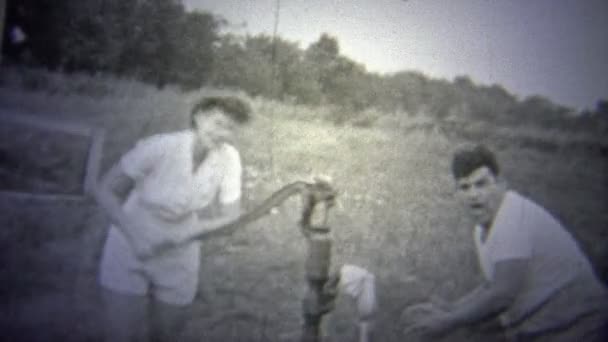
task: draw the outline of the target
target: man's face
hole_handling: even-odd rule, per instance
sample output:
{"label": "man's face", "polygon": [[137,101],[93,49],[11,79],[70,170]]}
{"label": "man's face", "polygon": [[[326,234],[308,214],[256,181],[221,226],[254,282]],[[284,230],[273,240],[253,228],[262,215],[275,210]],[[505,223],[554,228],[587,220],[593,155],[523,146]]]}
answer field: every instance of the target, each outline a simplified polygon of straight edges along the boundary
{"label": "man's face", "polygon": [[222,110],[214,108],[203,112],[202,112],[194,116],[194,120],[195,124],[194,129],[198,139],[204,146],[210,149],[216,148],[223,143],[230,143],[233,141],[236,124],[231,118],[224,114]]}
{"label": "man's face", "polygon": [[500,206],[504,193],[504,186],[491,171],[488,167],[483,166],[475,170],[467,176],[456,180],[456,191],[458,197],[477,224],[489,227],[491,224]]}

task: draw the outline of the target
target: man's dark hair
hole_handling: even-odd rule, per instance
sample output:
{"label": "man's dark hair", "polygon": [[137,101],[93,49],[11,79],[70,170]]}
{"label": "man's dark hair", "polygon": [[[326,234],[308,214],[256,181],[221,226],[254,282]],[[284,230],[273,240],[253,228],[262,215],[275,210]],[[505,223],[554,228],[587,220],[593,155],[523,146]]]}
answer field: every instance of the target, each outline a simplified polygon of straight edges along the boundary
{"label": "man's dark hair", "polygon": [[203,98],[193,106],[190,115],[192,128],[195,124],[194,117],[201,112],[204,112],[216,108],[222,110],[226,115],[239,124],[243,124],[249,121],[251,110],[250,106],[243,100],[234,96],[217,96],[213,97],[205,97]]}
{"label": "man's dark hair", "polygon": [[451,167],[453,176],[456,179],[466,177],[479,168],[485,166],[492,172],[494,176],[498,175],[500,171],[495,154],[482,144],[475,145],[471,145],[462,147],[454,154]]}

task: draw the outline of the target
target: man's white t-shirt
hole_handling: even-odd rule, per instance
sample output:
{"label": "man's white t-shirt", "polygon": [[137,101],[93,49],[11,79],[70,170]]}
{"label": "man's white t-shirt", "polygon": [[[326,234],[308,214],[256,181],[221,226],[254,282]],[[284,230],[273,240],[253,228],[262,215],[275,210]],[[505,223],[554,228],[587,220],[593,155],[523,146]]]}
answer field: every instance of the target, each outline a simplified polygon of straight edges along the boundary
{"label": "man's white t-shirt", "polygon": [[482,227],[475,226],[474,237],[480,264],[485,278],[490,282],[493,278],[494,267],[497,262],[512,259],[528,259],[528,266],[524,283],[515,300],[501,316],[502,323],[519,331],[534,332],[545,330],[572,321],[583,314],[598,307],[598,301],[605,300],[605,289],[595,275],[589,262],[573,238],[559,222],[541,207],[515,192],[509,190],[505,195],[485,241],[481,241]]}
{"label": "man's white t-shirt", "polygon": [[[226,144],[215,150],[209,152],[202,164],[194,170],[193,159],[194,133],[189,130],[174,133],[160,134],[142,140],[121,158],[120,165],[124,173],[135,181],[135,186],[123,206],[125,213],[139,221],[146,230],[142,232],[142,239],[158,243],[184,231],[194,229],[198,223],[197,211],[203,210],[213,202],[217,197],[220,203],[231,203],[241,198],[241,176],[242,170],[239,153],[233,146]],[[182,304],[193,299],[198,277],[199,263],[199,244],[195,242],[143,262],[136,257],[125,237],[117,227],[111,226],[104,249],[101,264],[101,283],[120,292],[143,293],[147,291],[142,283],[129,280],[128,272],[140,272],[156,282],[161,282],[161,287],[187,287],[183,294],[166,300],[178,304]]]}

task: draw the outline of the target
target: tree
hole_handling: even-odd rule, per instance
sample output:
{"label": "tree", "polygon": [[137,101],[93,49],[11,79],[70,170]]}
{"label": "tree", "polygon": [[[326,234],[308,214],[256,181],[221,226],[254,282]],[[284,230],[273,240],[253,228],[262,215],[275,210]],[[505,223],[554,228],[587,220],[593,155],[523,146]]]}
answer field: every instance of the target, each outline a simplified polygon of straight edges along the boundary
{"label": "tree", "polygon": [[136,14],[138,33],[132,42],[135,46],[130,46],[133,60],[132,69],[134,69],[137,77],[149,82],[153,82],[160,87],[171,81],[175,81],[172,74],[176,63],[181,20],[184,14],[184,9],[180,1],[168,0],[149,0],[138,3]]}
{"label": "tree", "polygon": [[374,101],[372,98],[372,93],[368,86],[368,74],[363,65],[358,64],[346,57],[340,55],[339,44],[337,39],[325,33],[323,33],[318,40],[310,45],[305,52],[304,57],[304,62],[309,73],[318,85],[321,96],[321,102],[325,102],[343,107],[347,111],[359,111],[372,105]]}
{"label": "tree", "polygon": [[235,87],[239,85],[241,75],[240,64],[242,62],[244,54],[244,38],[230,34],[225,34],[220,37],[217,43],[214,47],[214,58],[212,74],[212,82],[214,85],[228,87]]}
{"label": "tree", "polygon": [[394,102],[395,110],[403,110],[412,114],[417,113],[427,106],[428,100],[427,83],[429,82],[428,78],[419,72],[407,71],[403,71],[387,76],[387,88],[389,89],[390,97]]}
{"label": "tree", "polygon": [[14,4],[22,13],[23,27],[28,35],[32,53],[38,64],[54,69],[73,71],[106,72],[135,78],[162,86],[168,83],[177,83],[190,88],[199,86],[208,80],[213,60],[213,45],[218,39],[217,29],[222,22],[209,14],[201,12],[186,12],[181,0],[66,0],[57,2],[49,0],[24,0]]}
{"label": "tree", "polygon": [[238,87],[255,96],[260,95],[270,98],[282,99],[286,97],[296,98],[298,102],[310,103],[315,101],[318,92],[316,83],[309,73],[303,61],[302,53],[297,44],[279,38],[275,38],[265,35],[248,36],[244,38],[240,38],[233,35],[225,35],[220,40],[215,51],[214,78],[214,84],[221,86]]}
{"label": "tree", "polygon": [[322,94],[328,94],[333,86],[332,82],[340,71],[339,69],[345,67],[344,63],[340,64],[338,60],[339,54],[339,45],[337,39],[325,33],[323,33],[317,42],[312,43],[305,52],[305,60],[309,68],[309,72],[313,74],[320,86]]}
{"label": "tree", "polygon": [[597,101],[595,111],[596,115],[602,116],[603,117],[608,118],[608,100],[604,99],[601,99]]}
{"label": "tree", "polygon": [[173,73],[172,78],[181,85],[187,88],[195,88],[211,81],[211,75],[214,59],[214,45],[219,39],[217,31],[222,22],[212,15],[204,12],[192,12],[184,15],[177,29],[175,59],[172,64]]}

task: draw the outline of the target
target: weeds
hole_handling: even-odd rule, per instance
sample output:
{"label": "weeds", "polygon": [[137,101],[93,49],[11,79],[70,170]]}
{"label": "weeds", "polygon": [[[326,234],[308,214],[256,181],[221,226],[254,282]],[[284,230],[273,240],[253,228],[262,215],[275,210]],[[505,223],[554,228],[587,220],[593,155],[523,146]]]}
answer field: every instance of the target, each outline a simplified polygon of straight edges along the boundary
{"label": "weeds", "polygon": [[[338,204],[331,213],[330,225],[334,236],[334,265],[354,263],[370,269],[377,278],[382,311],[379,324],[382,334],[378,341],[401,341],[399,313],[405,305],[420,301],[435,293],[452,299],[471,288],[480,279],[472,244],[470,225],[452,199],[453,186],[448,167],[453,146],[470,139],[485,141],[496,150],[512,187],[532,197],[561,218],[581,242],[603,279],[608,280],[608,252],[604,228],[608,222],[606,200],[607,164],[600,154],[570,147],[573,141],[598,144],[594,137],[581,133],[566,135],[540,131],[536,128],[528,131],[469,124],[456,127],[419,116],[387,115],[372,110],[356,120],[338,126],[326,122],[331,109],[299,106],[250,97],[255,118],[239,137],[245,173],[245,205],[251,206],[288,182],[310,178],[315,174],[330,175],[339,191]],[[242,340],[245,333],[260,341],[296,341],[301,323],[300,302],[305,288],[303,273],[305,243],[296,228],[301,203],[289,199],[275,214],[262,219],[232,236],[203,242],[201,294],[190,309],[185,335],[209,341]],[[0,108],[75,121],[107,129],[103,169],[107,169],[142,136],[188,127],[188,106],[201,95],[224,93],[229,91],[206,89],[184,93],[174,89],[158,90],[128,81],[41,75],[41,84],[63,90],[50,91],[37,88],[34,92],[6,85],[10,77],[3,74],[0,92]],[[22,208],[3,202],[3,245],[10,245],[17,255],[35,247],[40,238],[23,243],[23,223],[28,221],[28,233],[38,230],[47,242],[65,240],[73,258],[81,258],[80,274],[60,274],[82,295],[77,303],[65,304],[74,310],[53,328],[59,331],[79,314],[88,335],[95,335],[97,314],[95,308],[96,260],[107,224],[93,206],[73,207],[69,216],[58,202],[43,209],[38,207]],[[347,341],[352,318],[345,303],[330,320],[335,341]],[[59,262],[74,262],[63,254],[36,268],[39,272],[19,284],[27,287],[31,278],[53,280],[42,275],[56,269]],[[242,310],[235,318],[215,322],[211,314]],[[82,89],[96,89],[95,82],[107,85],[108,93],[93,95]],[[524,136],[557,146],[556,150],[525,140]],[[93,83],[86,87],[61,85],[73,79],[82,84]],[[23,269],[20,258],[13,258],[12,269]],[[474,340],[476,336],[461,334],[453,339]],[[26,211],[32,218],[22,222],[20,211]],[[49,234],[50,229],[73,232]]]}

